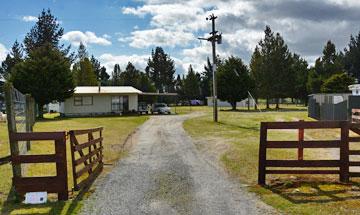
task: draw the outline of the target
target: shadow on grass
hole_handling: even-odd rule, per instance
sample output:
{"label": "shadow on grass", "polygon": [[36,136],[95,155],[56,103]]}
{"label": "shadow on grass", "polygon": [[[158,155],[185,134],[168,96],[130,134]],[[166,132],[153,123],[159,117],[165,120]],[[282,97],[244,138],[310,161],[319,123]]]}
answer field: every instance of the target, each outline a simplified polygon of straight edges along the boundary
{"label": "shadow on grass", "polygon": [[308,110],[305,108],[283,108],[275,109],[269,108],[271,109],[260,109],[262,110],[256,109],[258,110],[253,109],[247,110],[249,109],[238,109],[234,110],[230,109],[220,109],[220,111],[225,112],[235,112],[252,113],[259,113],[276,112],[288,112],[301,111],[305,112]]}
{"label": "shadow on grass", "polygon": [[85,187],[80,191],[75,194],[75,198],[64,201],[49,202],[45,204],[33,205],[24,204],[19,202],[16,197],[14,189],[11,189],[8,196],[6,201],[4,203],[0,214],[18,214],[17,211],[21,214],[36,215],[45,215],[43,214],[59,215],[57,214],[66,215],[77,214],[81,208],[82,200],[84,200],[90,189],[95,180],[90,181],[89,185]]}
{"label": "shadow on grass", "polygon": [[348,184],[344,184],[333,182],[327,182],[322,181],[318,182],[299,182],[291,186],[284,184],[280,185],[268,186],[263,187],[269,190],[294,204],[320,203],[324,203],[337,202],[349,200],[360,200],[360,184],[353,182]]}
{"label": "shadow on grass", "polygon": [[254,131],[258,131],[260,130],[259,125],[251,126],[243,126],[236,124],[227,123],[223,122],[218,122],[218,124],[227,126],[239,129],[244,129]]}

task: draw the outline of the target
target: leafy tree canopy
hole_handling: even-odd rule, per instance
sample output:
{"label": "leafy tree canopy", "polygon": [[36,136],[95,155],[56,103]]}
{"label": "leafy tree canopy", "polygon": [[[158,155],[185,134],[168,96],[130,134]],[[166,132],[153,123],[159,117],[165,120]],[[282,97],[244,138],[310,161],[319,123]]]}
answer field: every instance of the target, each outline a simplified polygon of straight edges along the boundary
{"label": "leafy tree canopy", "polygon": [[323,85],[321,87],[321,92],[326,93],[342,93],[349,92],[348,86],[355,83],[355,79],[352,77],[351,77],[345,73],[339,73],[333,75],[325,81]]}
{"label": "leafy tree canopy", "polygon": [[240,101],[248,97],[248,91],[251,91],[254,87],[254,83],[250,76],[249,71],[247,67],[240,58],[234,57],[232,56],[227,59],[218,67],[217,72],[218,98],[222,100],[227,101],[232,105],[232,109],[235,110],[236,108],[236,102]]}

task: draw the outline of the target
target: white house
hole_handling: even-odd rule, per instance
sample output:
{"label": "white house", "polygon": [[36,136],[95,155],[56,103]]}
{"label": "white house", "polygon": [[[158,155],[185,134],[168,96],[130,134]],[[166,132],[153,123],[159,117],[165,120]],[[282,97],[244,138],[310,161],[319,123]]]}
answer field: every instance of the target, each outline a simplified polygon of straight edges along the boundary
{"label": "white house", "polygon": [[137,111],[138,107],[138,95],[143,93],[141,91],[133,87],[125,86],[83,86],[79,87],[76,87],[73,96],[67,99],[60,104],[60,108],[59,112],[65,116],[87,116],[100,115],[115,114],[119,114],[127,112]]}
{"label": "white house", "polygon": [[352,84],[354,85],[349,85],[348,87],[351,92],[352,90],[352,95],[358,95],[356,96],[360,95],[360,84]]}

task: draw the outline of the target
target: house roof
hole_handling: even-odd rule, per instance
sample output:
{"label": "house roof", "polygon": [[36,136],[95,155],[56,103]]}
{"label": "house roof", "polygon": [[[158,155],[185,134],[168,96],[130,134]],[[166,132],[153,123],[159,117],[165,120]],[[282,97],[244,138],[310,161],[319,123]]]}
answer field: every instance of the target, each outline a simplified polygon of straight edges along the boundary
{"label": "house roof", "polygon": [[360,89],[360,84],[352,84],[354,85],[350,85],[348,86],[349,90],[355,90]]}
{"label": "house roof", "polygon": [[76,87],[75,90],[74,94],[140,94],[143,93],[139,90],[133,87],[129,86],[101,86],[99,91],[99,86],[78,86],[80,87]]}

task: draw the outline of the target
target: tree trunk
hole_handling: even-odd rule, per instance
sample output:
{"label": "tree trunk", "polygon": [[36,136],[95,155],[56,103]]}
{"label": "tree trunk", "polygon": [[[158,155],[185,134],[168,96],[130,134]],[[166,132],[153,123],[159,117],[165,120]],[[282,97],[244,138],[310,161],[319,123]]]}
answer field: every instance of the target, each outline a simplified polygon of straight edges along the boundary
{"label": "tree trunk", "polygon": [[236,109],[236,102],[231,102],[232,110],[235,111]]}
{"label": "tree trunk", "polygon": [[39,119],[43,119],[43,113],[44,115],[43,110],[43,106],[45,105],[41,104],[38,104],[38,117]]}
{"label": "tree trunk", "polygon": [[276,98],[276,109],[279,109],[279,98]]}
{"label": "tree trunk", "polygon": [[259,108],[257,106],[258,102],[258,98],[255,98],[255,100],[254,109],[257,110]]}
{"label": "tree trunk", "polygon": [[269,98],[266,98],[266,109],[270,109],[269,102]]}

